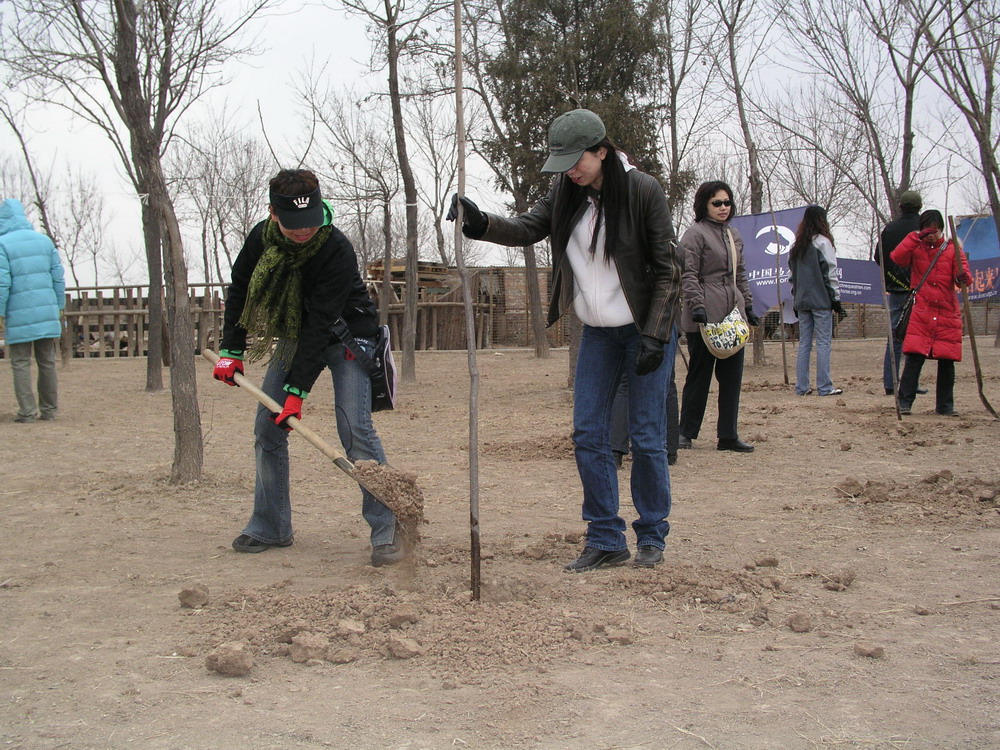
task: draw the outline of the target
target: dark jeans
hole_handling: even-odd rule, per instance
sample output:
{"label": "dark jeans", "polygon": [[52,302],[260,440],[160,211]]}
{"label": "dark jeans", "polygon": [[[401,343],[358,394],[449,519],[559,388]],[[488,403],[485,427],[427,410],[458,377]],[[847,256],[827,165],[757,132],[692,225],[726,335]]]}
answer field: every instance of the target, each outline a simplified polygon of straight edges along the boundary
{"label": "dark jeans", "polygon": [[[955,364],[954,360],[938,359],[936,390],[936,412],[941,413],[948,413],[954,409],[954,400]],[[920,373],[926,359],[924,355],[907,353],[905,357],[905,362],[899,388],[899,403],[901,407],[912,407],[915,399]]]}
{"label": "dark jeans", "polygon": [[706,407],[713,373],[719,385],[717,433],[718,439],[738,439],[737,424],[745,349],[726,359],[717,359],[705,346],[700,333],[686,333],[689,356],[688,372],[681,399],[680,434],[692,440],[699,436]]}
{"label": "dark jeans", "polygon": [[[895,375],[898,380],[903,358],[902,349],[902,341],[890,336],[885,349],[883,368],[883,383],[885,390],[890,391],[894,389],[894,382],[892,364],[892,360],[890,356],[890,345],[895,358]],[[893,330],[896,326],[906,302],[910,296],[910,292],[887,292],[890,324]]]}
{"label": "dark jeans", "polygon": [[[628,454],[630,450],[630,443],[628,433],[628,388],[627,379],[623,378],[616,394],[612,409],[611,438],[612,450],[617,453]],[[668,457],[676,458],[679,444],[679,419],[678,396],[675,378],[675,371],[672,366],[669,380],[666,401],[667,432],[666,437],[666,445]]]}

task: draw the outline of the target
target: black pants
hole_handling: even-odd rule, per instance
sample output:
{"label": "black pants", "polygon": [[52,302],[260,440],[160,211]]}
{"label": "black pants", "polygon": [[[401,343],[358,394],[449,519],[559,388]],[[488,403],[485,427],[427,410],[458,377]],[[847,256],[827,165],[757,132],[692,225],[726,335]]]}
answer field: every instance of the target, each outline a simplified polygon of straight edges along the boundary
{"label": "black pants", "polygon": [[700,333],[686,333],[689,358],[688,371],[681,400],[680,433],[691,440],[698,438],[705,412],[713,373],[719,385],[717,435],[718,439],[738,439],[737,425],[745,349],[726,359],[717,359],[705,346]]}
{"label": "black pants", "polygon": [[[628,390],[627,379],[623,377],[617,391],[612,405],[610,438],[613,451],[624,455],[630,453],[630,444],[628,432]],[[672,369],[669,381],[666,400],[667,432],[666,446],[668,457],[677,457],[679,441],[678,423],[679,419],[678,408],[678,396],[675,378],[676,369]]]}
{"label": "black pants", "polygon": [[[938,362],[936,389],[936,412],[941,413],[947,413],[954,410],[955,361],[939,358]],[[907,353],[899,386],[899,403],[901,407],[912,407],[915,397],[921,371],[926,359],[925,355]]]}

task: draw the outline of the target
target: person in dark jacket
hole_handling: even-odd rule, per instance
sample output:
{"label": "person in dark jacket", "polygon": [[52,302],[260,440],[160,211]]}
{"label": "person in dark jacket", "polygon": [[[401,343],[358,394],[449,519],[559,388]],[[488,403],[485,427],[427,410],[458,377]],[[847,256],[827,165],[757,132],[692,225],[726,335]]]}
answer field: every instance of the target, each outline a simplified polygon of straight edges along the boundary
{"label": "person in dark jacket", "polygon": [[663,560],[671,500],[665,436],[666,391],[675,354],[674,309],[680,286],[680,261],[669,242],[672,231],[664,190],[655,178],[636,169],[607,135],[603,121],[592,111],[577,108],[556,118],[549,128],[549,157],[541,171],[558,175],[548,193],[529,211],[511,219],[484,213],[467,197],[455,196],[447,218],[456,219],[461,208],[464,235],[508,246],[525,246],[551,238],[554,271],[548,321],[550,326],[571,306],[584,325],[576,364],[573,437],[577,464],[583,487],[583,518],[588,524],[584,551],[566,570],[580,572],[627,562],[631,556],[624,533],[626,526],[620,515],[617,475],[609,437],[612,405],[621,378],[628,379],[629,434],[632,444],[631,492],[638,517],[632,524],[638,542],[634,565],[651,568]]}
{"label": "person in dark jacket", "polygon": [[846,313],[840,300],[836,252],[825,209],[817,205],[811,205],[806,208],[790,249],[788,259],[793,307],[800,326],[800,333],[797,360],[795,394],[807,395],[813,392],[810,383],[810,361],[814,338],[816,347],[816,390],[820,396],[839,395],[844,391],[833,386],[830,368],[833,330],[833,313],[846,318]]}
{"label": "person in dark jacket", "polygon": [[[887,224],[881,232],[880,241],[875,253],[875,260],[882,268],[888,303],[888,309],[891,328],[896,327],[911,291],[909,271],[891,260],[890,255],[906,236],[917,229],[922,203],[921,195],[915,191],[906,191],[901,194],[898,205],[900,216]],[[902,341],[891,335],[887,339],[883,367],[883,383],[886,395],[892,395],[899,376],[902,357]]]}
{"label": "person in dark jacket", "polygon": [[717,449],[745,453],[753,452],[754,446],[741,440],[738,435],[738,417],[745,350],[724,359],[717,359],[703,342],[700,324],[719,323],[736,307],[743,311],[747,322],[754,327],[760,323],[752,308],[752,298],[743,259],[743,243],[739,232],[728,224],[736,212],[732,189],[723,181],[709,181],[700,185],[694,196],[694,222],[685,232],[679,243],[685,269],[682,278],[684,301],[681,328],[686,335],[688,351],[688,370],[681,399],[679,448],[690,449],[700,433],[713,373],[718,383]]}
{"label": "person in dark jacket", "polygon": [[937,359],[936,400],[936,413],[946,416],[959,416],[954,406],[955,363],[962,359],[963,324],[957,294],[957,286],[972,283],[968,265],[964,255],[956,270],[956,248],[953,242],[945,240],[943,233],[944,221],[942,214],[936,210],[928,210],[919,215],[918,230],[907,235],[891,254],[891,259],[900,266],[909,269],[911,286],[917,287],[926,274],[926,279],[917,292],[902,346],[905,362],[899,385],[899,408],[901,414],[909,415],[916,397],[919,374],[926,359]]}
{"label": "person in dark jacket", "polygon": [[[256,477],[253,512],[247,526],[231,545],[238,552],[260,552],[272,547],[287,547],[293,543],[288,462],[288,417],[302,418],[303,402],[324,368],[329,367],[332,375],[338,435],[350,460],[387,460],[371,418],[371,381],[367,372],[331,329],[341,317],[359,344],[371,355],[377,330],[376,309],[360,278],[355,253],[347,237],[332,224],[333,210],[322,198],[319,183],[313,171],[299,169],[281,171],[269,182],[269,217],[252,229],[233,266],[226,302],[220,358],[214,369],[214,378],[235,386],[234,374],[243,372],[243,361],[253,362],[271,354],[262,389],[284,407],[278,415],[259,405],[255,425]],[[361,513],[371,528],[371,563],[376,566],[398,562],[404,555],[393,512],[363,489]],[[248,335],[254,338],[248,349]]]}
{"label": "person in dark jacket", "polygon": [[[65,289],[64,272],[56,247],[48,236],[35,230],[25,214],[23,206],[17,199],[8,199],[0,203],[0,336],[5,338],[9,354],[18,409],[14,421],[20,423],[32,423],[39,415],[42,420],[55,419],[58,405],[56,364],[58,344],[62,329],[61,312],[65,305]],[[38,369],[38,396],[37,401],[32,387],[31,372],[32,352]]]}

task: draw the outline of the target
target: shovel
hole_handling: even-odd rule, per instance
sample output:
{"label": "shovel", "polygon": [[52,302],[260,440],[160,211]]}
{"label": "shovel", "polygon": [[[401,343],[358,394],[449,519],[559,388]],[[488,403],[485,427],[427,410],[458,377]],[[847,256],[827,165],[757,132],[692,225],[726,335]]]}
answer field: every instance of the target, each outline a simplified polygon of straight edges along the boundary
{"label": "shovel", "polygon": [[[374,498],[388,507],[392,507],[367,483],[355,475],[354,466],[348,458],[333,446],[328,443],[315,432],[304,425],[296,417],[289,417],[286,422],[293,430],[315,446],[339,468],[347,474],[364,489],[371,493]],[[234,379],[242,389],[250,392],[262,404],[271,411],[275,413],[280,413],[283,407],[243,375],[236,372]],[[221,358],[213,351],[203,348],[202,353],[205,358],[214,365]]]}

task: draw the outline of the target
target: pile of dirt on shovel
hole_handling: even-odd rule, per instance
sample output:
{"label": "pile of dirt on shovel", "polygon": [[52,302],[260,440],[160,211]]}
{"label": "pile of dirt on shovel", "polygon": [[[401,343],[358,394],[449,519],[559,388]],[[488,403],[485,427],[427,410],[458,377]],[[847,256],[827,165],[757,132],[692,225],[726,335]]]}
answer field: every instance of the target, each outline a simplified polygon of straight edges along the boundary
{"label": "pile of dirt on shovel", "polygon": [[354,464],[354,477],[393,511],[402,530],[404,547],[408,550],[414,550],[420,538],[420,526],[425,523],[424,514],[424,501],[422,493],[416,482],[416,474],[398,470],[388,465],[382,465],[375,461],[360,461]]}

